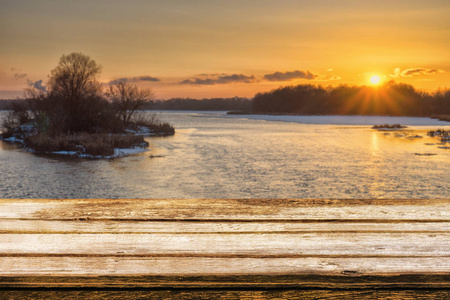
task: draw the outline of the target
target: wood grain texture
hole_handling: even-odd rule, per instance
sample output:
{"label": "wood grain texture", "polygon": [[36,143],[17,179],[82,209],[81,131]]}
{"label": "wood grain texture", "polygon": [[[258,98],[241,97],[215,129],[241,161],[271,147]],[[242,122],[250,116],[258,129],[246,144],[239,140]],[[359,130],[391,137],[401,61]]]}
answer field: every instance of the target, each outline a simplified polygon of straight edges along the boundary
{"label": "wood grain texture", "polygon": [[[3,270],[2,275],[15,276],[59,275],[57,276],[73,275],[80,276],[84,275],[107,276],[141,276],[145,275],[162,276],[201,276],[214,275],[218,276],[231,275],[303,275],[314,275],[353,276],[357,279],[367,275],[382,276],[390,276],[402,274],[450,274],[450,268],[447,257],[332,257],[320,256],[312,257],[287,257],[283,258],[275,257],[241,257],[169,256],[66,256],[62,256],[14,256],[0,257],[0,266]],[[450,283],[445,286],[450,287]]]}
{"label": "wood grain texture", "polygon": [[413,300],[422,299],[445,300],[449,299],[449,294],[447,290],[433,289],[414,289],[404,290],[393,289],[385,290],[381,289],[361,290],[337,290],[323,289],[281,290],[277,289],[249,290],[242,289],[238,290],[206,289],[145,290],[62,290],[22,290],[18,291],[14,290],[6,290],[2,291],[2,296],[6,299],[36,300],[59,299],[102,299],[118,300],[127,299],[172,299],[176,300],[197,299],[247,299],[251,300],[272,299],[301,299],[305,300],[312,299],[338,299],[336,300],[349,299],[366,300],[370,299]]}
{"label": "wood grain texture", "polygon": [[42,199],[0,199],[0,219],[33,219],[56,220],[85,220],[98,219],[157,221],[172,220],[219,220],[224,222],[240,220],[255,221],[262,220],[267,221],[290,220],[296,220],[300,222],[322,220],[330,220],[349,221],[353,220],[366,221],[402,221],[406,220],[435,221],[450,221],[450,215],[447,200],[320,200],[308,199],[304,200],[292,199],[176,199],[151,200],[135,199],[114,200],[110,199],[64,199],[60,200]]}
{"label": "wood grain texture", "polygon": [[268,234],[264,233],[256,234],[195,234],[188,233],[184,234],[127,234],[123,235],[109,234],[3,234],[0,255],[10,253],[43,255],[48,254],[58,254],[62,253],[88,255],[115,255],[119,254],[132,255],[168,255],[243,256],[275,256],[316,255],[391,256],[405,256],[418,257],[425,256],[450,257],[450,249],[449,245],[450,233],[429,234],[413,233],[328,233]]}
{"label": "wood grain texture", "polygon": [[[432,289],[436,297],[446,295],[450,285],[450,201],[445,199],[429,200],[377,200],[267,199],[186,199],[181,200],[159,199],[153,200],[131,199],[0,199],[0,288],[12,290],[16,288],[80,288],[211,289],[245,288],[250,289],[371,289],[375,288],[392,289]],[[253,293],[244,295],[250,299],[258,293]],[[397,293],[406,297],[408,293]]]}
{"label": "wood grain texture", "polygon": [[71,221],[51,220],[7,219],[0,219],[0,233],[20,234],[29,233],[41,234],[84,233],[99,234],[104,233],[125,234],[150,233],[154,234],[165,233],[179,234],[190,233],[198,234],[213,233],[226,233],[230,234],[247,233],[265,233],[269,234],[288,233],[310,233],[314,232],[321,233],[326,232],[330,233],[334,232],[359,233],[363,232],[370,233],[393,233],[398,232],[415,233],[446,233],[450,232],[450,222],[416,222],[412,221],[396,222],[339,222],[296,222],[298,220],[274,222],[261,221],[255,222],[246,222],[236,221],[232,222],[212,221],[197,221],[193,222],[185,221],[121,221],[92,219]]}

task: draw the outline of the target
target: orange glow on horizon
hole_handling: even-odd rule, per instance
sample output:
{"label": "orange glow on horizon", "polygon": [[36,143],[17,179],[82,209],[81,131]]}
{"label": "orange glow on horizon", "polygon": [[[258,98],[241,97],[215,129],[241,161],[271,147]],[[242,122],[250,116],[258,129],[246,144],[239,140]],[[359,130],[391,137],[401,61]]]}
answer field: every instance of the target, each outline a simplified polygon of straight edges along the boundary
{"label": "orange glow on horizon", "polygon": [[1,5],[2,27],[0,34],[2,53],[0,57],[0,99],[23,97],[23,90],[40,81],[45,86],[49,73],[57,64],[61,55],[79,52],[89,56],[104,67],[98,81],[106,83],[114,79],[126,78],[144,88],[152,88],[157,98],[187,97],[200,98],[223,97],[249,97],[284,86],[310,84],[327,86],[354,85],[367,85],[377,89],[390,80],[411,85],[419,90],[433,92],[439,88],[449,89],[450,69],[448,23],[450,12],[450,1],[435,0],[413,1],[406,7],[403,1],[343,1],[336,5],[325,5],[320,1],[209,1],[207,6],[200,1],[136,1],[131,5],[125,1],[110,1],[106,10],[102,1],[91,1],[89,7],[82,2],[20,0]]}

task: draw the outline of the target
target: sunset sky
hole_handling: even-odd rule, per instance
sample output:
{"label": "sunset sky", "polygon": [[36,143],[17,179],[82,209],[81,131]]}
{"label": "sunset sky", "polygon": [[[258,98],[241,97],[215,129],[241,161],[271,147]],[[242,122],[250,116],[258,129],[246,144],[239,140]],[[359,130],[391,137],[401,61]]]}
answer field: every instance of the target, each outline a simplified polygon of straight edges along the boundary
{"label": "sunset sky", "polygon": [[431,91],[441,88],[450,88],[450,0],[410,0],[406,1],[388,0],[317,0],[238,0],[167,0],[163,1],[141,0],[76,0],[0,0],[0,98],[13,98],[23,95],[23,90],[30,85],[45,86],[50,70],[54,68],[63,54],[81,52],[88,55],[104,67],[99,80],[106,86],[113,79],[127,78],[142,87],[152,87],[158,100],[176,97],[251,97],[258,92],[267,91],[281,86],[308,83],[334,86],[339,84],[370,85],[370,76],[379,75],[381,82],[391,80],[412,84],[419,89]]}

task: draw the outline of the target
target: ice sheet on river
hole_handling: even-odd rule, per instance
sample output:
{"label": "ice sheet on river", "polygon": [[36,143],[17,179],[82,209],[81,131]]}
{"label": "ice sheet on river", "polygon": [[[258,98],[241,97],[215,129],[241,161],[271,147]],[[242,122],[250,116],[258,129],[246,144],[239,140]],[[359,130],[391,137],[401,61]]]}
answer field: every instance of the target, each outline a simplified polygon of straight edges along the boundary
{"label": "ice sheet on river", "polygon": [[249,115],[227,115],[227,117],[241,118],[262,120],[271,121],[279,121],[300,123],[309,124],[321,124],[344,125],[363,125],[386,124],[397,124],[415,126],[450,126],[450,122],[440,121],[436,119],[417,117],[401,117],[379,116],[311,116],[289,115],[255,115],[251,114]]}

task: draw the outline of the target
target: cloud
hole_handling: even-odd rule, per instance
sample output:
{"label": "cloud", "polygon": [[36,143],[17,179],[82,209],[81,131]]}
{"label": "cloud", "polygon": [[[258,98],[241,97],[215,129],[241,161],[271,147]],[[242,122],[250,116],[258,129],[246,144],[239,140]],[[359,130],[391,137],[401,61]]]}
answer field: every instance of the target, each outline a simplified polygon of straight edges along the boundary
{"label": "cloud", "polygon": [[436,69],[420,68],[411,68],[403,70],[399,68],[395,68],[394,73],[389,76],[396,78],[399,77],[411,77],[419,75],[431,75],[439,73],[445,73],[443,72],[445,71]]}
{"label": "cloud", "polygon": [[17,80],[25,78],[27,75],[26,73],[15,73],[14,75],[14,79]]}
{"label": "cloud", "polygon": [[160,79],[155,77],[149,76],[139,76],[137,77],[125,77],[116,79],[109,82],[107,83],[110,85],[114,84],[116,82],[124,81],[136,83],[137,82],[142,82],[146,81],[151,82],[157,82],[161,81]]}
{"label": "cloud", "polygon": [[15,80],[19,80],[25,78],[26,78],[27,74],[25,73],[19,72],[22,70],[12,67],[14,68],[10,68],[10,70],[13,74],[14,73],[13,77]]}
{"label": "cloud", "polygon": [[149,76],[139,76],[141,77],[137,77],[138,81],[147,81],[156,82],[161,81],[160,79],[155,77]]}
{"label": "cloud", "polygon": [[306,79],[310,80],[314,79],[318,77],[319,76],[311,73],[312,72],[306,71],[301,71],[295,70],[297,71],[285,72],[276,72],[271,74],[267,74],[263,76],[264,79],[270,81],[287,81],[295,79]]}
{"label": "cloud", "polygon": [[184,80],[179,83],[181,84],[204,85],[224,84],[231,83],[239,83],[237,82],[246,83],[250,83],[255,81],[255,77],[252,75],[253,76],[249,76],[242,74],[236,74],[228,75],[224,74],[220,75],[212,74],[214,75],[209,75],[203,74],[210,77],[202,78],[193,78]]}
{"label": "cloud", "polygon": [[325,81],[323,82],[332,81],[340,80],[343,78],[337,75],[331,74],[329,75],[321,75],[314,79],[317,81]]}
{"label": "cloud", "polygon": [[39,90],[45,92],[47,91],[46,87],[42,85],[43,80],[39,80],[34,82],[28,79],[27,78],[27,82],[29,86]]}
{"label": "cloud", "polygon": [[343,79],[341,77],[336,75],[333,75],[328,77],[327,76],[326,80],[330,80],[331,81],[335,80],[339,80]]}
{"label": "cloud", "polygon": [[402,76],[408,77],[409,76],[419,75],[423,74],[427,75],[431,74],[435,74],[439,72],[438,70],[434,69],[416,68],[414,69],[409,69],[405,70],[402,72]]}

